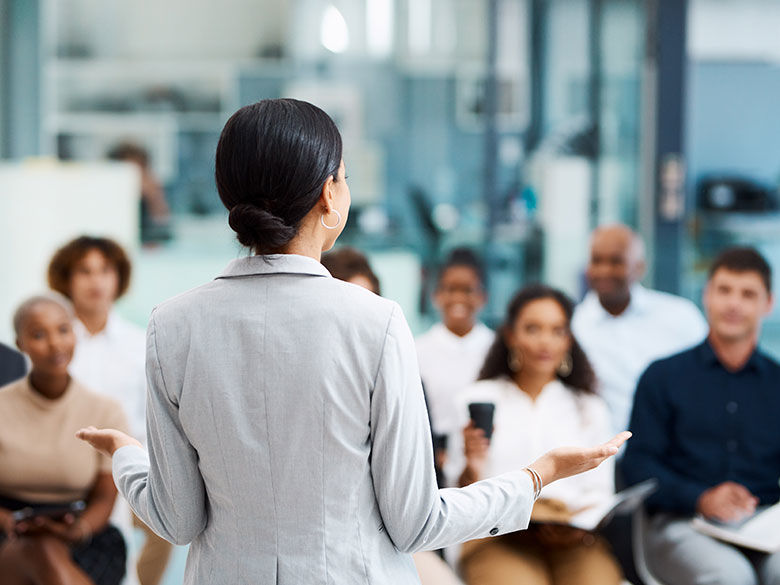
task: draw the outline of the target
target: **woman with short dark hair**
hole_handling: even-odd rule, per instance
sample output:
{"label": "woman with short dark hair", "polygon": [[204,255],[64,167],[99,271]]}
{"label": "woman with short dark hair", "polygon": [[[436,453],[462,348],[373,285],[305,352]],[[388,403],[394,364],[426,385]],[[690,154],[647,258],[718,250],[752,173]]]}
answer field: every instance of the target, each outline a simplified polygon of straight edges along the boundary
{"label": "woman with short dark hair", "polygon": [[70,377],[68,368],[76,342],[71,323],[72,315],[67,302],[52,295],[31,297],[19,307],[14,318],[18,347],[31,358],[32,368],[29,375],[0,389],[0,556],[0,580],[5,585],[119,585],[125,573],[125,545],[119,531],[108,523],[117,490],[112,480],[110,459],[89,449],[73,435],[84,424],[126,428],[121,406],[115,401],[92,392]]}
{"label": "woman with short dark hair", "polygon": [[138,515],[164,537],[178,543],[191,542],[185,583],[276,583],[280,584],[349,583],[400,584],[418,582],[410,552],[437,548],[469,538],[520,529],[527,523],[536,481],[550,482],[595,466],[616,451],[624,436],[598,448],[558,450],[539,459],[532,470],[518,470],[462,490],[439,491],[435,483],[430,435],[411,333],[397,304],[358,287],[333,279],[319,261],[322,253],[332,247],[347,221],[350,203],[339,131],[326,113],[305,101],[268,99],[240,109],[227,121],[216,151],[217,188],[238,238],[255,255],[234,260],[216,280],[159,305],[152,314],[148,332],[149,454],[120,433],[85,429],[80,436],[114,457],[114,478]]}

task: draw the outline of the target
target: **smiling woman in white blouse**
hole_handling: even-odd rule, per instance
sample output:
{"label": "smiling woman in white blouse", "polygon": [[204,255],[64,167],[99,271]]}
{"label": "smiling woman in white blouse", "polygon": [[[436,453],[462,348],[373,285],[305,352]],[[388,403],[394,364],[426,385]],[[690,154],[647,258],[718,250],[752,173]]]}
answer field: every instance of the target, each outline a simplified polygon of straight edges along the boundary
{"label": "smiling woman in white blouse", "polygon": [[[594,375],[585,355],[569,331],[573,304],[562,292],[536,284],[520,291],[510,303],[506,320],[489,352],[477,383],[460,393],[457,400],[463,425],[468,419],[468,403],[489,402],[495,404],[494,432],[490,440],[471,422],[452,438],[451,459],[448,465],[449,476],[463,486],[513,468],[518,462],[532,459],[556,444],[584,445],[605,440],[609,435],[608,411],[602,400],[593,393]],[[474,541],[463,547],[461,563],[468,585],[503,585],[510,583],[569,585],[609,585],[621,583],[621,572],[605,542],[598,536],[578,529],[546,523],[534,523],[529,531],[506,535],[495,539]],[[613,465],[608,463],[596,469],[546,487],[534,507],[532,518],[565,520],[569,513],[603,501],[614,493]]]}

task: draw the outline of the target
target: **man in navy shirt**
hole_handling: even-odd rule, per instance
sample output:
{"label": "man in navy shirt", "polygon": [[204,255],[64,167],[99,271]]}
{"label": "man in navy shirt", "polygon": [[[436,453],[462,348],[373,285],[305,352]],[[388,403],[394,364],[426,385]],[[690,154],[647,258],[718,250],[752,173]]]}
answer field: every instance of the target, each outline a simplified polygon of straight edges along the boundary
{"label": "man in navy shirt", "polygon": [[630,425],[634,435],[625,452],[622,469],[629,484],[653,477],[659,480],[659,489],[646,503],[650,518],[645,536],[646,557],[651,572],[668,585],[715,584],[731,585],[780,584],[780,553],[768,555],[733,546],[711,538],[691,528],[690,519],[696,514],[721,522],[737,522],[753,514],[758,506],[776,504],[780,496],[780,431],[780,365],[757,348],[761,323],[772,309],[771,270],[765,259],[752,248],[731,248],[721,253],[712,265],[703,300],[711,332],[702,344],[649,365],[638,383]]}

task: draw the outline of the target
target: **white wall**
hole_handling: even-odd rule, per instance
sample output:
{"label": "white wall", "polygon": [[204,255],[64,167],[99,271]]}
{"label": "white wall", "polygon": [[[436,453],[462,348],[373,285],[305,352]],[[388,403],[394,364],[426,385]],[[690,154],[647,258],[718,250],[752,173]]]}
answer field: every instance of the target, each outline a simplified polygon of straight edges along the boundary
{"label": "white wall", "polygon": [[688,44],[688,54],[692,60],[720,60],[724,59],[745,60],[755,60],[780,62],[780,3],[776,0],[691,0],[689,6],[688,23],[689,27]]}
{"label": "white wall", "polygon": [[139,172],[128,163],[68,164],[46,161],[20,163],[0,163],[0,273],[3,282],[0,288],[0,342],[13,343],[11,321],[13,312],[21,300],[30,295],[47,289],[46,274],[49,261],[54,251],[69,240],[83,234],[108,236],[116,240],[131,253],[138,247],[138,194],[140,190]]}
{"label": "white wall", "polygon": [[56,13],[59,38],[75,44],[86,45],[94,53],[89,56],[146,59],[209,59],[254,57],[263,45],[282,43],[287,24],[288,0],[261,1],[257,0],[135,0],[124,2],[105,0],[50,0]]}

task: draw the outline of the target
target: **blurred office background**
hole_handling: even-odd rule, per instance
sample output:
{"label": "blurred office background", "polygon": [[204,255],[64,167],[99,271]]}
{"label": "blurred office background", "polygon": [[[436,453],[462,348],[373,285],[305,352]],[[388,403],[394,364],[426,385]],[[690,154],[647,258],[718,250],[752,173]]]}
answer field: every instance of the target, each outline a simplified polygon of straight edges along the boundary
{"label": "blurred office background", "polygon": [[[780,272],[780,112],[780,2],[773,0],[187,0],[108,2],[103,0],[0,0],[0,323],[0,340],[12,342],[10,315],[20,298],[45,286],[44,271],[53,249],[81,232],[111,235],[131,250],[136,277],[119,310],[142,326],[155,303],[214,277],[230,259],[244,254],[229,232],[213,181],[213,156],[220,129],[234,109],[263,98],[290,96],[314,101],[335,117],[343,133],[354,208],[341,242],[364,249],[374,263],[386,294],[401,303],[416,333],[433,320],[430,291],[435,264],[455,245],[471,245],[486,257],[491,299],[484,318],[494,326],[512,292],[528,281],[544,280],[581,297],[589,231],[599,223],[619,221],[638,229],[647,244],[650,260],[646,284],[699,300],[708,262],[719,248],[736,242],[757,245]],[[142,245],[139,228],[139,173],[131,164],[106,161],[107,151],[126,139],[145,147],[172,209],[171,239]],[[766,325],[763,338],[770,351],[780,355],[780,315]],[[182,556],[178,553],[165,583],[181,582]]]}
{"label": "blurred office background", "polygon": [[[419,331],[434,317],[429,298],[433,268],[449,247],[471,244],[487,258],[491,297],[484,319],[494,325],[512,291],[530,280],[545,280],[581,297],[589,231],[600,222],[622,221],[638,229],[648,245],[650,261],[646,284],[698,300],[708,261],[719,247],[739,241],[758,245],[780,271],[780,217],[777,206],[780,177],[780,41],[780,3],[773,0],[183,0],[116,2],[93,0],[0,0],[0,236],[2,242],[0,314],[8,316],[18,299],[44,285],[43,270],[54,247],[81,231],[112,235],[132,250],[136,268],[133,287],[120,310],[142,325],[154,303],[213,277],[229,259],[244,253],[232,240],[213,182],[213,155],[221,126],[236,108],[263,98],[293,96],[316,102],[336,119],[344,135],[346,164],[355,203],[341,242],[366,250],[377,267],[385,293],[401,302],[415,331]],[[143,247],[138,228],[139,173],[131,165],[106,161],[106,152],[125,139],[147,148],[154,172],[164,186],[172,212],[171,239]],[[780,318],[771,319],[764,334],[771,350],[780,351]],[[10,324],[0,321],[0,340],[11,341]]]}

